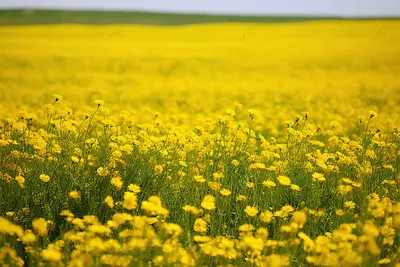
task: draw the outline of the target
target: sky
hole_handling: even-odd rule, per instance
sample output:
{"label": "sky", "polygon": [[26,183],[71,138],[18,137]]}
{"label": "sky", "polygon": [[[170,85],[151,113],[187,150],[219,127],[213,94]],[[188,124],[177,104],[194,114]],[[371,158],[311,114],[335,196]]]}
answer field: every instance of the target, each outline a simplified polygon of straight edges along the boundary
{"label": "sky", "polygon": [[248,14],[303,15],[327,15],[350,16],[396,16],[400,17],[400,0],[273,0],[200,0],[202,1],[194,0],[66,0],[0,0],[0,9],[13,8],[46,8],[69,9],[105,9],[128,10],[160,11],[194,13],[211,13],[234,14]]}

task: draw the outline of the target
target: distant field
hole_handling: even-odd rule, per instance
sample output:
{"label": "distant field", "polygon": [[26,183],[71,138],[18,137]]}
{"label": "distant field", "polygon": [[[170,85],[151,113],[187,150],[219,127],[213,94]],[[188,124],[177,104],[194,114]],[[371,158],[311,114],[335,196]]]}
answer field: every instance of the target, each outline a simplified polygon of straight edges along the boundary
{"label": "distant field", "polygon": [[342,18],[326,17],[286,17],[278,16],[274,17],[268,16],[247,16],[217,15],[183,14],[159,13],[138,12],[126,11],[71,11],[49,10],[20,10],[0,10],[0,25],[19,25],[42,24],[76,23],[81,24],[137,24],[170,25],[185,24],[204,23],[227,22],[261,22],[266,23],[289,22],[295,22],[316,20],[337,19]]}

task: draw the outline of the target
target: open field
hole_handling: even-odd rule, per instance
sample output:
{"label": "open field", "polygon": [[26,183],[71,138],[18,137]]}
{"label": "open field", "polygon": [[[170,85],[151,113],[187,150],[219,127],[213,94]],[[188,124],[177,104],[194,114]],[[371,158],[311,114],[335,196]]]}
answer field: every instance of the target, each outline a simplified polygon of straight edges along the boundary
{"label": "open field", "polygon": [[400,197],[400,155],[399,151],[400,97],[400,22],[396,20],[359,21],[355,20],[328,20],[280,24],[225,23],[171,26],[139,25],[54,25],[0,26],[0,198],[0,265],[12,264],[84,266],[115,265],[124,266],[354,266],[399,265]]}

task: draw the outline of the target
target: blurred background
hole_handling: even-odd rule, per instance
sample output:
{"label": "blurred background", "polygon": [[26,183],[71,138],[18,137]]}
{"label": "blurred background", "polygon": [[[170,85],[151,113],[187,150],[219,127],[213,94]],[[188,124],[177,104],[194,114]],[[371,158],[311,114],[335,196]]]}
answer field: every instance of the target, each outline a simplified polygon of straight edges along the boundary
{"label": "blurred background", "polygon": [[275,15],[307,15],[330,16],[347,16],[366,17],[377,16],[381,17],[390,16],[398,16],[400,13],[400,2],[397,0],[354,0],[350,1],[344,0],[310,0],[298,1],[286,0],[280,1],[248,0],[218,1],[210,0],[196,1],[174,0],[169,1],[157,0],[136,0],[132,1],[126,0],[113,1],[97,0],[78,1],[80,0],[63,1],[41,0],[2,0],[0,3],[0,8],[4,9],[13,8],[43,8],[66,9],[99,9],[153,11],[172,12],[197,13],[242,14]]}

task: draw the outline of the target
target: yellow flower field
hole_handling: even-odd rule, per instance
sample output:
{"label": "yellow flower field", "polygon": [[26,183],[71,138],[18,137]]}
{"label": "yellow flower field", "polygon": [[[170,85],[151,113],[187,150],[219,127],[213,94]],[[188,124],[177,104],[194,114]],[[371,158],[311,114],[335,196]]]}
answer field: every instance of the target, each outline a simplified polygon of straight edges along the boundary
{"label": "yellow flower field", "polygon": [[116,25],[108,26],[86,25],[0,26],[0,214],[0,265],[22,266],[24,262],[30,266],[375,266],[400,266],[400,151],[400,45],[400,20],[337,20],[295,23],[257,24],[207,24],[176,26]]}

